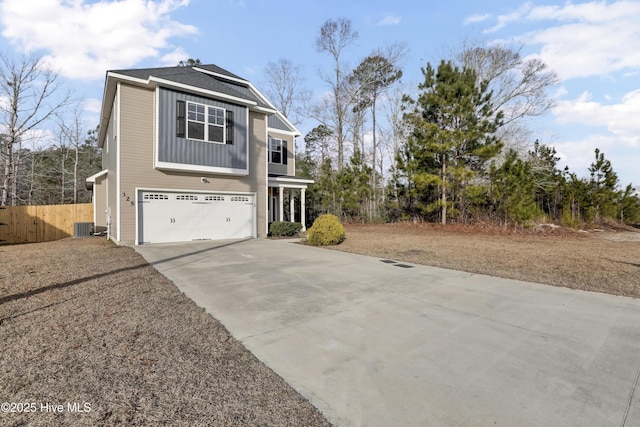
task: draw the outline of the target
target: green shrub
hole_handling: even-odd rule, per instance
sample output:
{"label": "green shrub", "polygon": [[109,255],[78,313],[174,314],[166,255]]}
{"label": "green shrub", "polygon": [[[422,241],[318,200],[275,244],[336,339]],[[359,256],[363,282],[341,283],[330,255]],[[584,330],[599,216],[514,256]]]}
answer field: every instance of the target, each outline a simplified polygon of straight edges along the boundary
{"label": "green shrub", "polygon": [[269,230],[270,235],[275,236],[293,236],[299,233],[302,228],[302,224],[298,222],[282,222],[279,221],[271,223]]}
{"label": "green shrub", "polygon": [[311,228],[308,229],[308,242],[312,245],[318,246],[323,245],[333,245],[341,243],[346,238],[344,228],[336,215],[326,214],[318,217],[314,222]]}

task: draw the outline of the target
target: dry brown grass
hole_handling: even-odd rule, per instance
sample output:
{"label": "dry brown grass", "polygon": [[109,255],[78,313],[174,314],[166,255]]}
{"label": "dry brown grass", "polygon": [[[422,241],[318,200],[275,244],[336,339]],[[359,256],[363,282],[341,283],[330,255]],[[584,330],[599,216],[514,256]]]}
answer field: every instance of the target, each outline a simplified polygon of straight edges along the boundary
{"label": "dry brown grass", "polygon": [[[271,426],[325,426],[330,425],[317,410],[233,338],[221,324],[198,307],[130,248],[117,247],[103,239],[87,238],[46,243],[0,247],[0,335],[2,339],[0,359],[0,401],[5,402],[35,402],[39,409],[34,413],[0,413],[0,425],[26,425],[49,426],[72,425]],[[90,403],[91,412],[80,414],[67,412],[67,402]],[[64,414],[53,414],[40,411],[40,403],[64,404]]]}
{"label": "dry brown grass", "polygon": [[640,233],[631,229],[582,232],[564,229],[538,228],[530,230],[520,230],[478,225],[474,226],[453,225],[398,223],[379,225],[346,225],[347,240],[333,249],[408,262],[572,288],[640,298]]}

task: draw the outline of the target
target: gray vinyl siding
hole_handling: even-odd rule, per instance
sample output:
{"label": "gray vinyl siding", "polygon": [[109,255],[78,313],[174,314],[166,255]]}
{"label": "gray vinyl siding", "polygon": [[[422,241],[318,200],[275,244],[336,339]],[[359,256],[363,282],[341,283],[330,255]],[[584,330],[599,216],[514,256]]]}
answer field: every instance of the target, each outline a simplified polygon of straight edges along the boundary
{"label": "gray vinyl siding", "polygon": [[290,132],[294,130],[289,127],[276,115],[274,114],[268,117],[268,127],[271,129],[276,129]]}
{"label": "gray vinyl siding", "polygon": [[[164,89],[160,89],[159,98],[159,126],[158,161],[163,162],[225,168],[246,169],[248,160],[247,145],[247,107],[226,103],[220,101]],[[176,136],[176,100],[190,101],[226,109],[233,112],[234,121],[233,130],[233,144],[223,144],[192,140]]]}

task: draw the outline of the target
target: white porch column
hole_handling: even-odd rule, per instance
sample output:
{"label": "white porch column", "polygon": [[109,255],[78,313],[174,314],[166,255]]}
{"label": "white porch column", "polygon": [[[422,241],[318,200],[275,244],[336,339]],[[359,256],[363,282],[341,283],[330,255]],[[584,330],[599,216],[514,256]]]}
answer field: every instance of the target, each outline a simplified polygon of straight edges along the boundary
{"label": "white porch column", "polygon": [[295,205],[294,207],[295,198],[293,194],[292,193],[292,189],[289,190],[290,204],[290,216],[289,221],[291,222],[295,222]]}
{"label": "white porch column", "polygon": [[301,203],[301,215],[302,231],[306,231],[306,224],[305,211],[306,203],[305,199],[306,195],[306,189],[302,188],[304,189],[299,190],[301,191],[300,197]]}
{"label": "white porch column", "polygon": [[278,186],[279,211],[279,221],[281,221],[282,222],[284,217],[283,200],[283,188]]}

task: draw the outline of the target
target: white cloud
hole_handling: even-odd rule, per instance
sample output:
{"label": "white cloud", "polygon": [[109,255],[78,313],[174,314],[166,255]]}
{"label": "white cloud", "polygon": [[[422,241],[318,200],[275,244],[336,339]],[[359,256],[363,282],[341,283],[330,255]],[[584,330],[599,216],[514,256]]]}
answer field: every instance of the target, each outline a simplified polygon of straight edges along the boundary
{"label": "white cloud", "polygon": [[557,119],[561,123],[576,124],[582,127],[606,127],[613,136],[617,143],[629,147],[640,147],[640,121],[636,118],[640,117],[640,89],[626,94],[618,104],[602,104],[591,100],[591,94],[585,92],[574,100],[559,100],[553,112]]}
{"label": "white cloud", "polygon": [[590,135],[584,139],[576,141],[565,141],[554,144],[552,144],[556,150],[560,161],[560,166],[569,166],[570,171],[575,173],[579,177],[585,177],[588,173],[588,168],[595,158],[594,152],[597,147],[601,152],[605,153],[606,158],[610,158],[610,153],[615,144],[615,140],[612,136],[596,135]]}
{"label": "white cloud", "polygon": [[91,99],[86,99],[83,103],[83,107],[85,111],[93,113],[100,113],[101,109],[101,101],[97,99],[93,98],[89,98]]}
{"label": "white cloud", "polygon": [[497,18],[498,23],[493,27],[485,31],[487,33],[495,32],[503,28],[509,24],[513,22],[517,22],[522,20],[531,10],[533,6],[529,1],[517,9],[506,14],[498,15]]}
{"label": "white cloud", "polygon": [[5,0],[0,3],[0,22],[3,28],[2,35],[29,53],[42,54],[44,61],[65,77],[84,79],[102,79],[106,70],[131,67],[145,59],[160,57],[167,50],[177,50],[167,41],[173,37],[192,35],[198,31],[195,27],[172,20],[170,14],[174,11],[189,4],[189,0],[126,0],[90,2],[83,0],[25,2],[24,0]]}
{"label": "white cloud", "polygon": [[401,17],[393,15],[387,15],[379,21],[378,21],[377,25],[380,26],[385,26],[398,25],[401,21]]}
{"label": "white cloud", "polygon": [[640,2],[636,1],[621,0],[616,2],[593,1],[577,4],[567,3],[561,6],[534,6],[530,3],[526,3],[516,11],[497,17],[498,23],[486,32],[494,32],[511,23],[543,24],[547,27],[521,35],[520,40],[529,45],[542,45],[538,56],[564,79],[602,75],[620,71],[625,72],[636,71],[640,64],[640,24]]}
{"label": "white cloud", "polygon": [[165,66],[173,66],[177,65],[181,61],[185,61],[190,58],[188,54],[182,47],[178,47],[173,50],[163,55],[160,59],[160,63]]}
{"label": "white cloud", "polygon": [[485,14],[475,14],[468,17],[464,20],[465,25],[466,24],[470,24],[482,22],[488,20],[491,16],[491,14],[487,13]]}

